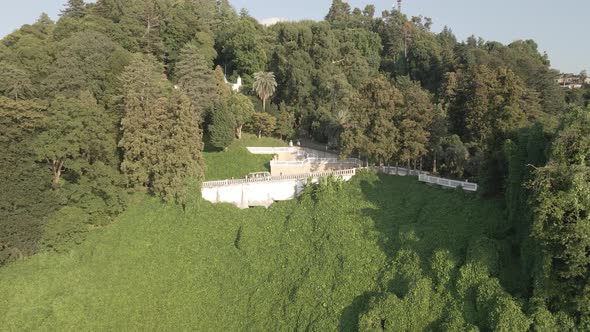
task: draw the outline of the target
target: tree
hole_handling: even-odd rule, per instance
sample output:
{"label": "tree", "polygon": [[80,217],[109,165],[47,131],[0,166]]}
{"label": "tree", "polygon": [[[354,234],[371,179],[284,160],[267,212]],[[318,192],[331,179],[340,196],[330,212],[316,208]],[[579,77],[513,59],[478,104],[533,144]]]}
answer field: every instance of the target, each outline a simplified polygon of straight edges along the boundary
{"label": "tree", "polygon": [[324,19],[329,22],[336,27],[344,28],[350,19],[350,14],[351,8],[349,4],[345,1],[339,0],[333,0],[330,8],[328,13]]}
{"label": "tree", "polygon": [[275,131],[282,139],[287,138],[293,135],[294,131],[295,121],[295,117],[292,111],[288,108],[284,102],[279,105],[279,113],[277,119],[277,125]]}
{"label": "tree", "polygon": [[236,121],[232,113],[226,104],[221,103],[217,103],[214,107],[211,113],[211,119],[209,127],[210,141],[213,146],[220,149],[226,149],[231,144],[235,137],[236,129]]}
{"label": "tree", "polygon": [[274,130],[276,126],[276,118],[270,114],[266,113],[253,113],[252,118],[251,127],[256,133],[259,139],[264,135],[270,135]]}
{"label": "tree", "polygon": [[190,99],[193,108],[200,118],[203,118],[205,111],[209,109],[218,98],[214,77],[214,73],[211,69],[211,64],[201,52],[198,46],[194,43],[189,43],[182,48],[179,60],[176,66],[177,83],[180,88]]}
{"label": "tree", "polygon": [[159,117],[160,125],[162,129],[158,143],[159,154],[157,161],[152,161],[154,169],[152,190],[160,196],[165,202],[176,202],[185,205],[190,194],[190,181],[200,178],[203,174],[203,167],[204,163],[201,153],[203,148],[202,135],[198,114],[191,106],[190,99],[180,91],[174,91],[168,101],[166,112]]}
{"label": "tree", "polygon": [[267,55],[265,50],[271,48],[267,43],[263,27],[253,18],[247,15],[243,15],[236,19],[225,19],[223,23],[217,30],[217,34],[216,44],[221,46],[219,53],[220,57],[219,62],[227,65],[226,69],[226,73],[233,73],[240,74],[248,86],[252,83],[252,75],[257,72],[263,70],[267,62]]}
{"label": "tree", "polygon": [[235,134],[238,139],[241,139],[242,135],[242,129],[244,125],[250,121],[252,116],[255,112],[254,106],[251,100],[247,97],[239,93],[233,93],[228,102],[228,106],[230,111],[233,115],[235,120]]}
{"label": "tree", "polygon": [[157,62],[153,56],[144,56],[137,53],[121,77],[123,84],[123,97],[122,95],[124,113],[121,123],[122,136],[119,145],[123,151],[123,160],[121,166],[122,172],[127,175],[130,184],[144,186],[149,188],[153,179],[152,174],[153,161],[158,160],[158,154],[159,138],[163,129],[160,127],[159,116],[163,116],[166,112],[167,100],[171,87],[164,74],[163,67]]}
{"label": "tree", "polygon": [[106,136],[109,129],[108,119],[105,115],[103,110],[89,92],[82,92],[79,97],[73,98],[58,97],[50,104],[47,130],[40,134],[35,141],[35,150],[38,160],[47,162],[52,174],[51,184],[55,189],[59,188],[62,175],[64,171],[69,170],[82,175],[84,166],[99,160],[106,162],[114,151],[114,144],[109,146],[109,140]]}
{"label": "tree", "polygon": [[86,5],[84,1],[85,0],[68,0],[67,4],[66,4],[64,9],[60,12],[62,17],[77,18],[81,18],[85,16],[86,14]]}
{"label": "tree", "polygon": [[401,135],[402,137],[401,141],[402,147],[400,153],[401,159],[410,163],[411,160],[421,160],[426,154],[428,150],[428,143],[431,135],[429,129],[432,123],[434,115],[434,105],[432,104],[431,97],[428,92],[421,87],[419,83],[415,82],[401,82],[402,92],[404,99],[404,103],[402,115],[403,120],[400,124]]}
{"label": "tree", "polygon": [[434,116],[431,124],[429,130],[430,134],[429,147],[430,152],[432,153],[433,173],[437,175],[437,162],[441,152],[443,139],[448,135],[448,122],[447,115],[444,108],[441,104],[436,104],[434,111]]}
{"label": "tree", "polygon": [[29,75],[26,71],[21,69],[14,65],[4,62],[0,62],[0,92],[17,100],[20,98],[23,99],[32,93],[33,89],[33,85]]}
{"label": "tree", "polygon": [[549,300],[556,300],[562,305],[574,305],[576,312],[587,320],[590,316],[590,310],[588,306],[590,299],[590,293],[587,286],[590,282],[590,242],[588,222],[588,215],[590,211],[590,140],[590,110],[576,109],[566,118],[563,129],[559,134],[552,146],[551,158],[546,166],[537,169],[532,186],[536,204],[532,235],[540,241],[549,264],[546,268],[547,278],[553,282],[542,290],[550,296]]}
{"label": "tree", "polygon": [[215,100],[221,102],[225,102],[231,97],[232,91],[228,84],[225,81],[225,76],[222,68],[218,64],[215,68],[213,76],[213,81],[215,85],[215,90],[217,95]]}
{"label": "tree", "polygon": [[395,120],[399,113],[398,107],[402,101],[401,93],[384,77],[380,75],[365,83],[354,96],[350,110],[350,124],[342,136],[342,152],[344,156],[356,155],[356,153],[366,156],[378,162],[386,162],[391,160],[399,149],[399,130]]}
{"label": "tree", "polygon": [[188,195],[188,182],[201,176],[203,163],[200,151],[203,146],[198,112],[192,107],[190,99],[180,91],[172,89],[164,74],[164,69],[151,55],[147,56],[136,54],[133,61],[126,69],[122,76],[124,84],[123,91],[124,115],[121,122],[123,133],[119,146],[123,149],[123,161],[120,168],[127,176],[131,185],[142,185],[168,202],[175,201],[185,205]]}
{"label": "tree", "polygon": [[160,4],[155,0],[147,0],[143,1],[143,10],[141,14],[140,20],[143,24],[144,28],[143,40],[142,41],[143,51],[148,54],[160,55],[164,49],[162,39],[160,34],[161,24],[161,11]]}
{"label": "tree", "polygon": [[76,33],[59,43],[57,47],[58,57],[54,63],[49,67],[49,74],[44,81],[45,93],[51,96],[61,95],[76,96],[80,91],[85,90],[91,91],[99,101],[106,102],[105,98],[107,94],[112,93],[119,88],[119,82],[117,76],[123,71],[124,67],[130,60],[130,55],[108,37],[101,33],[89,30]]}
{"label": "tree", "polygon": [[459,136],[455,135],[450,136],[450,137],[443,139],[442,144],[441,156],[444,164],[441,168],[441,173],[461,179],[463,175],[465,166],[469,157],[469,152],[461,140]]}
{"label": "tree", "polygon": [[254,74],[255,82],[254,80],[253,89],[263,102],[263,112],[266,108],[266,100],[272,96],[275,92],[277,85],[275,78],[274,72],[258,72]]}

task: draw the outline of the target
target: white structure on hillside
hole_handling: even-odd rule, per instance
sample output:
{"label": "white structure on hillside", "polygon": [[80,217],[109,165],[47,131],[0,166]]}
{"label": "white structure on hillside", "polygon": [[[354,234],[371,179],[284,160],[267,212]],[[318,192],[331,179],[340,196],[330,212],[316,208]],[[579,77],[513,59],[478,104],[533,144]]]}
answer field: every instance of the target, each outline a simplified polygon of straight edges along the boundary
{"label": "white structure on hillside", "polygon": [[225,75],[224,76],[224,80],[226,84],[230,85],[233,91],[238,92],[240,91],[242,85],[242,81],[241,76],[238,76],[237,81],[236,83],[232,83],[228,81]]}

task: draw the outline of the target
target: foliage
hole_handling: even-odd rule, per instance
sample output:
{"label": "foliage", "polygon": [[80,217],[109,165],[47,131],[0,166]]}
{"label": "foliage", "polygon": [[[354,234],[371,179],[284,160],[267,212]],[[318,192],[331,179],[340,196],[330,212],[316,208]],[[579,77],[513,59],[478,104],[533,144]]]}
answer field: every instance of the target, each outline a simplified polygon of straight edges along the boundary
{"label": "foliage", "polygon": [[[165,200],[179,202],[188,212],[196,202],[190,196],[203,173],[202,128],[208,128],[210,141],[228,152],[208,152],[208,180],[243,176],[249,172],[265,170],[270,156],[249,156],[243,145],[283,144],[273,139],[247,137],[234,142],[244,125],[257,134],[294,138],[300,135],[341,149],[341,153],[376,163],[406,164],[448,177],[478,181],[481,194],[505,201],[506,217],[502,221],[478,224],[480,214],[468,214],[471,223],[487,229],[462,233],[462,217],[447,220],[455,232],[441,233],[449,243],[423,250],[412,244],[431,233],[439,235],[441,224],[420,229],[421,214],[414,214],[407,197],[388,206],[357,201],[372,194],[363,188],[355,196],[331,181],[308,189],[301,202],[288,216],[278,213],[274,218],[299,227],[271,243],[272,231],[255,254],[277,264],[256,275],[258,280],[287,280],[254,287],[251,280],[230,279],[245,286],[222,300],[252,310],[245,313],[221,304],[200,312],[200,317],[214,317],[218,309],[227,315],[199,327],[239,329],[305,329],[328,330],[363,327],[380,329],[519,330],[529,329],[586,330],[590,326],[587,239],[587,126],[588,88],[566,92],[554,81],[558,74],[533,40],[519,40],[506,45],[473,36],[459,42],[448,26],[434,34],[432,19],[420,16],[408,17],[396,9],[377,16],[373,5],[355,9],[346,1],[334,0],[324,21],[281,22],[265,28],[244,10],[238,14],[227,0],[99,0],[93,3],[69,0],[56,23],[45,14],[0,40],[0,181],[0,263],[16,260],[43,250],[67,252],[93,233],[85,231],[108,225],[127,207],[127,190],[145,189]],[[375,219],[400,223],[376,223],[387,236],[378,241],[381,250],[362,256],[341,250],[352,243],[376,248],[357,239],[374,234],[358,228],[374,219],[348,224],[355,213],[342,207],[362,206]],[[244,77],[243,95],[233,95],[225,78]],[[262,225],[243,227],[233,248],[248,248],[248,228]],[[155,317],[151,307],[121,317]],[[328,266],[343,265],[329,277],[313,264]],[[260,254],[269,248],[289,256],[282,260]],[[452,216],[465,212],[463,203],[443,212]],[[236,265],[246,272],[253,267],[243,257]],[[95,289],[95,303],[107,303],[99,289]],[[334,228],[348,235],[347,242],[331,233]],[[269,300],[277,294],[289,300],[278,304]],[[212,208],[209,219],[225,219]],[[168,328],[155,322],[147,329]],[[349,276],[345,268],[351,268],[359,275]],[[385,198],[395,190],[380,193]],[[196,261],[182,261],[192,267]]]}
{"label": "foliage", "polygon": [[252,102],[248,97],[238,93],[233,93],[228,102],[228,107],[233,116],[235,120],[235,134],[238,139],[241,139],[242,135],[242,129],[245,124],[251,121],[252,116],[255,112],[254,106]]}
{"label": "foliage", "polygon": [[209,127],[210,141],[213,146],[219,149],[226,149],[233,141],[236,135],[236,120],[234,115],[226,104],[218,103],[211,112],[211,119]]}
{"label": "foliage", "polygon": [[355,97],[352,108],[350,120],[351,124],[349,129],[345,131],[342,137],[343,151],[344,155],[352,155],[356,152],[369,157],[380,162],[386,162],[392,159],[399,148],[398,142],[399,138],[399,132],[394,120],[398,114],[398,107],[401,102],[401,93],[384,77],[380,76],[366,83],[359,91]]}
{"label": "foliage", "polygon": [[27,72],[11,64],[2,62],[0,65],[0,92],[7,96],[14,98],[17,101],[19,98],[23,99],[32,92],[32,83]]}
{"label": "foliage", "polygon": [[279,106],[279,112],[277,118],[277,125],[275,131],[281,138],[289,138],[294,135],[295,119],[294,110],[290,109],[283,102]]}
{"label": "foliage", "polygon": [[277,121],[275,117],[268,113],[254,113],[252,116],[252,120],[250,125],[252,130],[257,134],[258,138],[260,138],[264,135],[269,135],[275,130]]}
{"label": "foliage", "polygon": [[563,303],[573,304],[582,321],[590,315],[587,305],[589,297],[588,293],[590,258],[587,249],[590,245],[587,234],[589,233],[587,218],[590,203],[588,199],[589,169],[587,163],[590,150],[588,127],[590,123],[589,110],[578,109],[568,116],[561,131],[555,139],[548,164],[536,171],[533,183],[536,205],[532,233],[534,237],[540,241],[548,262],[544,272],[552,286],[546,285],[542,292],[548,292],[548,298]]}
{"label": "foliage", "polygon": [[132,185],[140,185],[148,188],[166,201],[174,201],[185,204],[187,196],[187,185],[188,181],[202,174],[201,150],[202,146],[202,134],[199,124],[199,114],[191,105],[191,100],[179,91],[170,92],[170,85],[163,73],[162,67],[150,56],[136,55],[133,62],[127,67],[122,77],[124,86],[124,99],[125,114],[121,122],[123,133],[119,146],[123,149],[124,157],[121,167]]}
{"label": "foliage", "polygon": [[178,87],[190,98],[192,107],[201,119],[205,113],[219,98],[216,85],[214,79],[214,74],[211,63],[205,56],[200,48],[194,43],[188,43],[181,51],[179,60],[176,66],[176,72]]}

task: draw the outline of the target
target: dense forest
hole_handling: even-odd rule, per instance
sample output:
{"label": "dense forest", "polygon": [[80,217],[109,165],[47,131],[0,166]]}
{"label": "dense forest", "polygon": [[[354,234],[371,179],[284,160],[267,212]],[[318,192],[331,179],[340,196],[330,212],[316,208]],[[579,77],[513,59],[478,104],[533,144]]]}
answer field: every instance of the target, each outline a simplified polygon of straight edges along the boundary
{"label": "dense forest", "polygon": [[[516,41],[508,45],[473,37],[459,42],[449,27],[433,33],[431,17],[408,17],[395,9],[377,14],[373,5],[353,9],[343,0],[334,0],[324,21],[282,22],[264,27],[243,8],[239,13],[225,0],[99,0],[94,3],[69,0],[56,23],[43,13],[35,23],[23,26],[0,41],[0,180],[0,266],[40,252],[66,252],[83,241],[91,230],[111,224],[129,205],[133,193],[146,193],[185,210],[207,169],[202,151],[226,149],[245,132],[284,139],[308,138],[370,163],[403,165],[448,177],[479,182],[482,198],[502,200],[507,222],[495,236],[506,240],[514,265],[514,286],[500,284],[494,240],[486,237],[471,243],[460,272],[443,251],[433,253],[431,264],[436,280],[416,276],[414,270],[402,272],[410,296],[400,301],[400,289],[375,298],[358,326],[364,329],[382,329],[405,309],[417,315],[435,309],[421,307],[422,288],[445,299],[447,320],[436,326],[446,330],[489,329],[508,331],[590,330],[590,88],[565,91],[555,81],[559,74],[532,40]],[[235,82],[239,77],[245,82],[240,92],[234,92],[225,81]],[[469,312],[464,302],[474,302],[477,312]],[[401,252],[394,259],[413,260]]]}

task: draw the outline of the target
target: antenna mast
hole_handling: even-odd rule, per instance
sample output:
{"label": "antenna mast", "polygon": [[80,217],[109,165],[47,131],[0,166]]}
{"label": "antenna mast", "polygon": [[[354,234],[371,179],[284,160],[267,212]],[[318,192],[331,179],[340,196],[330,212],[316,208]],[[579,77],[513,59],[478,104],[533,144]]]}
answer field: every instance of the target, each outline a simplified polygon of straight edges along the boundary
{"label": "antenna mast", "polygon": [[399,12],[401,13],[402,9],[402,0],[397,0],[397,7]]}

